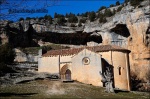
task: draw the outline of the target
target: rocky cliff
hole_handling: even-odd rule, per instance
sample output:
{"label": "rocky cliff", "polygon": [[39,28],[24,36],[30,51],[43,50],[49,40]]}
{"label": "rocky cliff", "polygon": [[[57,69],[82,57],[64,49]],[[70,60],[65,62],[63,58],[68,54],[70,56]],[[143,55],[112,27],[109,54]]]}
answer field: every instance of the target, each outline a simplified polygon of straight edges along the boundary
{"label": "rocky cliff", "polygon": [[[145,1],[141,3],[142,7],[140,8],[135,8],[135,10],[132,6],[128,5],[123,8],[120,12],[116,14],[111,18],[110,17],[110,21],[104,24],[99,28],[100,32],[97,33],[100,33],[102,36],[103,40],[103,44],[116,44],[123,47],[127,48],[132,51],[131,52],[129,56],[130,60],[130,62],[131,72],[138,76],[141,80],[142,79],[146,80],[147,73],[150,72],[150,66],[149,68],[150,60],[150,48],[149,50],[150,44],[150,24],[149,26],[150,12],[148,2],[149,1]],[[119,27],[124,27],[122,28],[117,27],[121,24],[123,24],[123,25]],[[129,31],[124,30],[123,28],[129,29],[127,30]],[[120,35],[116,35],[116,34],[120,33]],[[114,30],[113,32],[109,30]],[[124,35],[122,34],[126,34],[126,36]],[[114,33],[117,32],[119,32],[118,33]]]}
{"label": "rocky cliff", "polygon": [[[23,36],[17,36],[18,37],[22,37],[22,39],[26,41],[23,42],[29,41],[27,42],[32,46],[32,42],[28,42],[34,40],[32,39],[35,38],[37,43],[41,39],[46,41],[44,42],[53,42],[53,40],[47,40],[46,36],[47,37],[51,37],[52,36],[57,42],[61,37],[60,35],[73,35],[70,33],[75,33],[76,37],[75,38],[70,40],[71,36],[61,36],[63,37],[61,38],[65,37],[67,42],[71,43],[69,44],[75,44],[68,41],[70,41],[74,42],[79,41],[83,41],[82,44],[84,44],[89,41],[93,41],[93,37],[91,38],[92,33],[96,31],[100,36],[101,34],[100,38],[96,37],[98,42],[99,43],[106,44],[117,45],[128,49],[132,51],[131,52],[129,56],[130,62],[130,66],[132,74],[139,76],[137,77],[146,81],[146,75],[147,73],[150,69],[149,65],[150,57],[150,49],[149,51],[150,43],[150,28],[149,24],[150,14],[149,6],[150,8],[149,2],[148,0],[144,0],[139,6],[135,8],[128,3],[127,5],[123,7],[121,11],[112,16],[107,18],[107,22],[102,24],[98,22],[98,19],[93,22],[86,21],[81,27],[77,26],[78,24],[79,23],[73,24],[76,26],[71,28],[69,23],[65,26],[61,26],[54,24],[49,24],[49,22],[42,20],[39,21],[37,18],[36,20],[22,21],[18,22],[9,24],[10,28],[16,28],[18,32],[16,33],[22,33],[24,34],[17,34],[20,35],[25,35]],[[7,35],[11,35],[6,33],[1,28],[1,32],[2,31],[0,35],[1,39],[1,43],[4,43],[8,41],[8,39],[11,40],[12,36],[7,36]],[[35,31],[29,31],[29,22],[34,30]],[[85,38],[90,37],[85,41],[81,38],[77,40],[80,36]],[[7,22],[2,21],[1,24],[5,27]],[[22,27],[22,32],[20,28],[19,27],[20,24]],[[49,34],[44,35],[45,32],[49,32]],[[38,34],[38,37],[36,34],[36,39],[35,37],[34,33]],[[116,9],[118,7],[112,7],[111,10],[114,8]],[[59,33],[59,35],[59,36],[55,34],[55,33]],[[65,40],[62,39],[63,40],[58,43],[60,43]],[[17,37],[15,41],[16,42],[17,41]],[[85,35],[82,34],[85,33]],[[81,34],[82,36],[79,35]]]}

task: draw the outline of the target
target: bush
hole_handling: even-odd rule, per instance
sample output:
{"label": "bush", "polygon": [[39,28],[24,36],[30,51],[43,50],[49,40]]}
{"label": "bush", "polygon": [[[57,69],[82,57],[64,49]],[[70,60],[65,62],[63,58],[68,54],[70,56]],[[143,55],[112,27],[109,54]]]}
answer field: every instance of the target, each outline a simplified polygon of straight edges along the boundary
{"label": "bush", "polygon": [[64,17],[64,15],[55,13],[54,16],[54,18],[57,18]]}
{"label": "bush", "polygon": [[44,17],[39,17],[39,21],[40,20],[44,19]]}
{"label": "bush", "polygon": [[124,6],[120,6],[119,8],[118,6],[117,12],[121,11],[123,7]]}
{"label": "bush", "polygon": [[107,22],[106,18],[100,18],[99,21],[99,23],[106,23]]}
{"label": "bush", "polygon": [[57,19],[57,23],[61,25],[63,25],[66,21],[64,17],[60,17],[58,18]]}
{"label": "bush", "polygon": [[118,0],[116,3],[116,6],[120,5],[120,2]]}
{"label": "bush", "polygon": [[81,27],[82,26],[81,22],[79,22],[78,27]]}
{"label": "bush", "polygon": [[106,9],[106,7],[105,6],[101,6],[98,11],[100,11],[104,9]]}
{"label": "bush", "polygon": [[15,57],[15,53],[12,48],[12,46],[11,46],[7,43],[8,44],[1,45],[0,48],[0,63],[5,63],[6,64],[13,63]]}
{"label": "bush", "polygon": [[12,49],[12,48],[9,44],[5,44],[0,46],[0,76],[1,74],[1,73],[12,72],[12,69],[6,66],[6,64],[14,63],[13,62],[15,57],[15,53]]}
{"label": "bush", "polygon": [[104,16],[107,17],[111,17],[113,14],[110,9],[106,9],[104,13]]}
{"label": "bush", "polygon": [[112,14],[115,15],[116,14],[116,10],[114,8]]}
{"label": "bush", "polygon": [[82,20],[81,18],[79,22],[81,23],[85,23],[86,21],[85,17],[84,19],[83,17]]}
{"label": "bush", "polygon": [[105,16],[103,15],[105,14],[99,13],[98,15],[99,19],[99,23],[106,23],[107,21]]}
{"label": "bush", "polygon": [[143,86],[140,85],[141,81],[141,80],[138,79],[135,73],[131,72],[131,84],[132,88],[130,88],[134,91],[140,90],[139,89]]}
{"label": "bush", "polygon": [[26,17],[26,20],[30,20],[31,18],[30,17]]}
{"label": "bush", "polygon": [[124,3],[127,3],[131,0],[125,0]]}
{"label": "bush", "polygon": [[110,7],[114,7],[114,4],[111,4]]}
{"label": "bush", "polygon": [[78,16],[80,16],[79,12],[77,15]]}
{"label": "bush", "polygon": [[143,0],[130,0],[131,7],[132,6],[134,6],[135,7],[139,5]]}
{"label": "bush", "polygon": [[52,17],[50,15],[46,15],[45,14],[44,19],[49,21],[50,25],[52,22]]}
{"label": "bush", "polygon": [[71,23],[77,23],[78,22],[78,18],[75,16],[71,16],[68,18],[68,22]]}
{"label": "bush", "polygon": [[84,12],[86,13],[82,13],[81,16],[84,17],[88,17],[88,13],[90,12]]}
{"label": "bush", "polygon": [[89,13],[89,19],[91,22],[95,20],[96,15],[94,11],[93,11]]}
{"label": "bush", "polygon": [[100,23],[106,23],[107,22],[106,18],[102,17],[100,17],[99,22]]}
{"label": "bush", "polygon": [[19,20],[20,21],[24,20],[25,19],[21,17]]}
{"label": "bush", "polygon": [[2,76],[6,73],[13,73],[17,71],[11,70],[13,69],[9,67],[5,64],[4,63],[0,63],[0,76]]}
{"label": "bush", "polygon": [[42,54],[45,54],[47,51],[52,50],[52,47],[50,46],[44,46],[40,47],[42,48]]}

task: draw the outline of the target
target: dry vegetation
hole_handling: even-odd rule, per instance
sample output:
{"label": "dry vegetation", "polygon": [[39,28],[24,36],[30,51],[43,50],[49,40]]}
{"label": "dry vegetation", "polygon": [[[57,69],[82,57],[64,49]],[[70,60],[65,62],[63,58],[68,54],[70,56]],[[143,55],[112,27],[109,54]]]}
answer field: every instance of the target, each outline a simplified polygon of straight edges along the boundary
{"label": "dry vegetation", "polygon": [[109,94],[104,92],[104,88],[94,86],[80,83],[79,82],[67,83],[63,83],[59,81],[41,80],[35,80],[37,81],[33,81],[26,83],[18,84],[14,85],[0,86],[0,97],[1,99],[4,98],[35,98],[33,99],[38,98],[72,98],[105,98],[125,98],[125,99],[132,98],[143,99],[148,99],[149,97],[148,93],[139,93],[125,92],[121,92],[121,91],[114,94],[115,93],[111,93]]}

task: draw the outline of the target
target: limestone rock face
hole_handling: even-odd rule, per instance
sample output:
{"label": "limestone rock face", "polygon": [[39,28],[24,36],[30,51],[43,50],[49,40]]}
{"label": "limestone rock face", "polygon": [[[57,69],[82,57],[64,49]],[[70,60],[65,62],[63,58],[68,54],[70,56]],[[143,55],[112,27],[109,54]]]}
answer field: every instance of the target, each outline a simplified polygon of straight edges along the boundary
{"label": "limestone rock face", "polygon": [[14,50],[16,54],[16,56],[14,60],[16,62],[37,62],[38,60],[38,55],[35,55],[27,54],[16,48]]}
{"label": "limestone rock face", "polygon": [[[102,45],[103,44],[106,44],[117,45],[128,49],[131,50],[130,57],[129,55],[130,61],[130,63],[131,73],[136,75],[139,76],[137,77],[146,81],[146,75],[150,70],[149,63],[150,65],[150,48],[149,50],[150,44],[150,29],[149,22],[150,14],[149,16],[150,10],[149,11],[150,6],[148,4],[148,0],[146,0],[140,4],[144,7],[139,8],[135,8],[129,5],[129,4],[123,8],[120,12],[109,18],[107,19],[110,21],[108,21],[104,24],[95,23],[85,24],[84,32],[92,32],[96,30],[97,30],[99,34],[101,34],[103,41]],[[117,27],[115,26],[119,24],[125,24],[130,34],[127,36],[126,37],[121,35],[121,32],[120,34],[110,31],[111,29]]]}

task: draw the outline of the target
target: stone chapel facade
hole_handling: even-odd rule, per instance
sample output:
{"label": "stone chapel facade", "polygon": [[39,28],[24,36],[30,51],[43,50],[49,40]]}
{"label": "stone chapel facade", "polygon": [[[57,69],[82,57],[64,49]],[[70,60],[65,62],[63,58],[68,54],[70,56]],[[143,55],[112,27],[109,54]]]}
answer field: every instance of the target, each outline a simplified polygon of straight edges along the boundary
{"label": "stone chapel facade", "polygon": [[74,48],[58,50],[51,50],[44,54],[39,57],[38,62],[38,72],[45,72],[53,74],[58,74],[62,80],[76,80],[83,83],[90,84],[97,86],[104,86],[104,85],[101,81],[101,77],[99,73],[100,72],[104,73],[106,69],[107,66],[111,67],[111,71],[113,74],[113,84],[114,88],[117,88],[123,90],[131,90],[130,81],[130,76],[129,59],[129,55],[130,51],[126,49],[122,48],[118,46],[110,45],[100,45],[98,46],[88,47]]}

